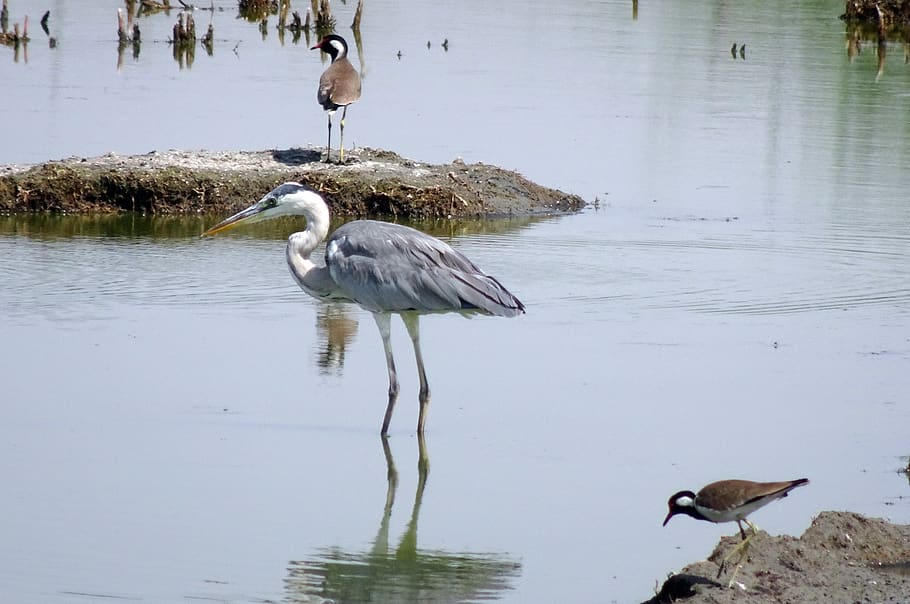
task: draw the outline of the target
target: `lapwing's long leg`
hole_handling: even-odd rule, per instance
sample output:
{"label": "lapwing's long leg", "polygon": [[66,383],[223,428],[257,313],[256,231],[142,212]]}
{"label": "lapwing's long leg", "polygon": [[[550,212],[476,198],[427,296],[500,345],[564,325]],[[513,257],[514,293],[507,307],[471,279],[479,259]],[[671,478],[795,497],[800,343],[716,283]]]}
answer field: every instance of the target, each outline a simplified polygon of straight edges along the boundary
{"label": "lapwing's long leg", "polygon": [[331,149],[331,138],[332,126],[331,119],[332,113],[327,113],[328,119],[328,132],[327,153],[326,162],[328,163],[330,159]]}
{"label": "lapwing's long leg", "polygon": [[344,161],[344,155],[343,134],[345,123],[346,112],[347,106],[345,105],[343,109],[342,118],[341,116],[340,125],[340,161],[343,165]]}
{"label": "lapwing's long leg", "polygon": [[728,560],[738,553],[740,554],[733,573],[729,582],[728,586],[732,587],[735,581],[736,576],[742,563],[745,559],[748,553],[748,548],[752,538],[758,533],[758,527],[747,519],[743,519],[750,530],[750,534],[746,535],[741,525],[739,525],[742,538],[742,541],[730,550],[722,560],[718,571],[717,578],[719,579],[726,567]]}
{"label": "lapwing's long leg", "polygon": [[748,552],[747,551],[748,548],[744,548],[742,552],[740,557],[737,561],[736,565],[727,586],[729,588],[733,588],[735,584],[736,577],[739,571],[742,567],[742,564]]}

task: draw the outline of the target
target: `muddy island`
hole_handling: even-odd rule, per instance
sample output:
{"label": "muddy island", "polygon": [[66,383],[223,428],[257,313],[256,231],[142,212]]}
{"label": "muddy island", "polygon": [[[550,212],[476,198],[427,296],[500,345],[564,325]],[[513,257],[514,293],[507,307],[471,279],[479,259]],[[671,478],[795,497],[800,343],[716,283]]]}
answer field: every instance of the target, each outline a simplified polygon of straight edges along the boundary
{"label": "muddy island", "polygon": [[515,172],[482,163],[467,164],[457,159],[449,164],[433,165],[407,159],[389,151],[366,148],[349,150],[345,165],[321,162],[323,148],[296,148],[285,150],[239,152],[169,151],[130,156],[111,154],[93,158],[73,158],[30,166],[0,166],[0,213],[36,212],[95,213],[136,212],[150,214],[226,213],[251,203],[282,182],[294,180],[307,184],[325,194],[335,214],[353,216],[380,215],[416,218],[448,218],[562,213],[580,210],[586,203],[581,197],[537,185]]}
{"label": "muddy island", "polygon": [[778,603],[823,604],[866,602],[910,602],[910,525],[899,525],[849,512],[821,512],[799,539],[785,535],[772,537],[760,530],[748,548],[748,559],[743,563],[733,586],[728,586],[731,569],[717,579],[718,564],[739,541],[740,536],[723,537],[707,560],[690,564],[666,580],[656,595],[645,604],[659,604],[682,601],[693,604],[761,604]]}

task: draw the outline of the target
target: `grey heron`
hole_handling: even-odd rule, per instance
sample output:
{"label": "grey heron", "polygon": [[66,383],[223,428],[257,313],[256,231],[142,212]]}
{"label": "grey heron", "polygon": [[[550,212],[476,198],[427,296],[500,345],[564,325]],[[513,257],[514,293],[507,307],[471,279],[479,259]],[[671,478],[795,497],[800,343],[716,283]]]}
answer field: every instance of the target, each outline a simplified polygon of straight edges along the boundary
{"label": "grey heron", "polygon": [[222,221],[204,232],[203,236],[211,235],[242,224],[247,224],[287,215],[303,215],[307,223],[305,230],[289,235],[286,257],[293,278],[306,293],[319,300],[353,302],[372,313],[382,338],[389,378],[388,401],[381,431],[386,436],[399,389],[391,342],[391,314],[399,314],[412,341],[420,382],[417,433],[423,435],[430,394],[419,342],[419,315],[429,313],[456,312],[464,314],[483,314],[510,317],[525,313],[524,305],[493,277],[486,274],[465,256],[440,240],[407,226],[372,220],[358,220],[346,223],[334,231],[326,242],[324,266],[317,266],[309,257],[317,245],[327,237],[329,225],[329,209],[321,194],[309,187],[292,181],[278,186],[254,204]]}
{"label": "grey heron", "polygon": [[347,106],[359,100],[361,93],[361,78],[347,57],[348,49],[346,41],[340,36],[333,34],[325,37],[317,44],[313,46],[310,50],[318,49],[329,54],[332,60],[331,64],[321,75],[316,99],[326,112],[328,117],[328,137],[326,163],[330,160],[331,144],[332,116],[338,108],[344,108],[340,122],[340,162],[344,162],[343,132]]}

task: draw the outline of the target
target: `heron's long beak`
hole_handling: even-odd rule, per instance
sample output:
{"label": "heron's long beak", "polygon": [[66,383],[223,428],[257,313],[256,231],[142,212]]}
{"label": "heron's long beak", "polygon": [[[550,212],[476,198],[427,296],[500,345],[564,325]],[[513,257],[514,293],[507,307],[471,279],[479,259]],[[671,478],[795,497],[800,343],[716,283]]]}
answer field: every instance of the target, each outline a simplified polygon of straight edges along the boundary
{"label": "heron's long beak", "polygon": [[252,220],[255,216],[260,215],[265,209],[260,202],[253,205],[233,215],[205,231],[201,236],[210,236],[223,231],[231,229],[243,223],[254,222],[257,220]]}

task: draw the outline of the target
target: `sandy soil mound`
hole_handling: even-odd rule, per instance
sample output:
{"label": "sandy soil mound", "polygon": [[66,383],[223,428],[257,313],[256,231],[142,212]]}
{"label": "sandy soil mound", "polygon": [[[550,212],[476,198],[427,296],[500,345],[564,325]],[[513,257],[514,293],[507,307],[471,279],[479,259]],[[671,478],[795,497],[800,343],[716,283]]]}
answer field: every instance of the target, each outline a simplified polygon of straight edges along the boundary
{"label": "sandy soil mound", "polygon": [[871,602],[910,603],[910,525],[898,525],[848,512],[822,512],[801,537],[782,536],[772,537],[762,531],[751,541],[748,556],[737,576],[734,587],[727,587],[732,568],[716,581],[718,566],[727,552],[739,542],[739,536],[722,538],[708,560],[688,565],[678,574],[670,577],[650,603],[672,602],[684,599],[694,604],[712,603],[763,604],[768,603],[819,604]]}
{"label": "sandy soil mound", "polygon": [[424,218],[539,214],[576,211],[586,204],[580,197],[538,185],[515,172],[482,163],[467,164],[457,159],[449,164],[433,165],[405,159],[392,152],[365,148],[348,151],[345,165],[321,162],[322,148],[244,152],[168,151],[136,156],[107,155],[94,158],[73,158],[31,166],[0,166],[0,212],[112,212],[129,211],[158,214],[230,212],[250,204],[282,182],[292,180],[306,183],[322,192],[336,215],[385,215]]}

